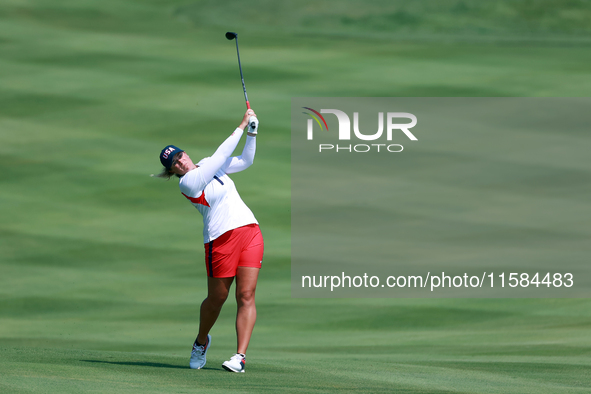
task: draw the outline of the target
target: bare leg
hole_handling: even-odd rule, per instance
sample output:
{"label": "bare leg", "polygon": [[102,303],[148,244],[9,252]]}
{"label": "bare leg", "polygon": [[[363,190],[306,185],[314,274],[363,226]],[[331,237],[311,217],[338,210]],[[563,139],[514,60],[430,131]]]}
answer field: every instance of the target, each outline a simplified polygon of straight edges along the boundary
{"label": "bare leg", "polygon": [[207,336],[217,319],[219,315],[223,305],[227,298],[230,287],[234,279],[233,277],[227,278],[216,278],[208,277],[208,297],[202,302],[200,312],[200,318],[199,333],[196,340],[201,344],[205,344],[207,340]]}
{"label": "bare leg", "polygon": [[236,279],[236,290],[237,312],[236,324],[237,340],[237,353],[245,354],[249,343],[256,319],[255,293],[259,272],[259,268],[249,267],[238,267]]}

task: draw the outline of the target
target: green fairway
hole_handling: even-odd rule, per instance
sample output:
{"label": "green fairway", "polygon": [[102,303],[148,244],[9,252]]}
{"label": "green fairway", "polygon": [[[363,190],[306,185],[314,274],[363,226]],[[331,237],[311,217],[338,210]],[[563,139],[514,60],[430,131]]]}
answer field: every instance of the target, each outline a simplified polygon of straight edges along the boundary
{"label": "green fairway", "polygon": [[[493,96],[588,96],[591,89],[591,2],[546,0],[482,2],[476,0],[341,2],[208,1],[114,0],[7,0],[0,4],[0,221],[0,393],[132,392],[137,393],[245,392],[561,393],[591,393],[591,299],[292,299],[290,285],[290,101],[292,97]],[[206,294],[201,217],[179,192],[175,179],[168,182],[148,176],[161,170],[157,155],[167,143],[181,147],[195,159],[210,155],[240,121],[245,109],[234,44],[223,37],[226,30],[239,31],[242,64],[250,101],[261,121],[255,163],[249,170],[231,177],[260,223],[267,245],[257,293],[258,319],[248,353],[246,374],[229,374],[220,365],[235,352],[235,302],[230,298],[213,330],[207,366],[198,371],[187,368],[191,347],[197,332],[199,306]],[[564,197],[564,204],[580,203],[582,218],[567,218],[562,225],[588,240],[589,183],[580,182],[577,195]],[[575,179],[589,179],[589,164]]]}

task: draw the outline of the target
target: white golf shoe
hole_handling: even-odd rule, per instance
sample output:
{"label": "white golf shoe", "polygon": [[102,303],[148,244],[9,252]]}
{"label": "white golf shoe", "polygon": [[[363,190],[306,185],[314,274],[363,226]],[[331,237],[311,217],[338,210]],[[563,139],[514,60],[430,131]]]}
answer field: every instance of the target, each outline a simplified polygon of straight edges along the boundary
{"label": "white golf shoe", "polygon": [[228,371],[232,372],[243,373],[245,372],[245,357],[240,354],[236,354],[232,356],[230,360],[226,361],[222,364],[222,367]]}
{"label": "white golf shoe", "polygon": [[208,333],[207,337],[207,341],[205,345],[198,346],[196,342],[194,343],[193,348],[191,355],[190,362],[190,369],[201,369],[206,363],[206,354],[211,344],[211,337]]}

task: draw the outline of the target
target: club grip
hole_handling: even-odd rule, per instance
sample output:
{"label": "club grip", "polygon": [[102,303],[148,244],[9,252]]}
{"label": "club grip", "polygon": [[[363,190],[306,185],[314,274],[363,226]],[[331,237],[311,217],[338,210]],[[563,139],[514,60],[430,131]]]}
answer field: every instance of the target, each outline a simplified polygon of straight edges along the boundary
{"label": "club grip", "polygon": [[251,109],[249,102],[250,101],[246,101],[246,103],[247,109]]}

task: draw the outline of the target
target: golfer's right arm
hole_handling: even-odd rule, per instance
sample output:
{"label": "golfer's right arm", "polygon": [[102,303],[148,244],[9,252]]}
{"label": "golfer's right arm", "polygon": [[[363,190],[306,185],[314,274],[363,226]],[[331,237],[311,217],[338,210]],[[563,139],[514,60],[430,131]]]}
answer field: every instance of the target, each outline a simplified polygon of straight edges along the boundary
{"label": "golfer's right arm", "polygon": [[[225,173],[230,174],[245,170],[253,164],[256,150],[256,136],[248,134],[241,156],[229,157],[222,167],[222,169]],[[247,127],[251,116],[257,116],[253,111],[252,115],[248,110],[240,127]]]}
{"label": "golfer's right arm", "polygon": [[214,154],[210,158],[197,168],[187,173],[183,178],[181,183],[184,189],[193,193],[200,193],[230,157],[240,140],[245,128],[247,127],[250,116],[254,116],[254,112],[250,109],[244,116],[243,120],[239,126],[218,148]]}

